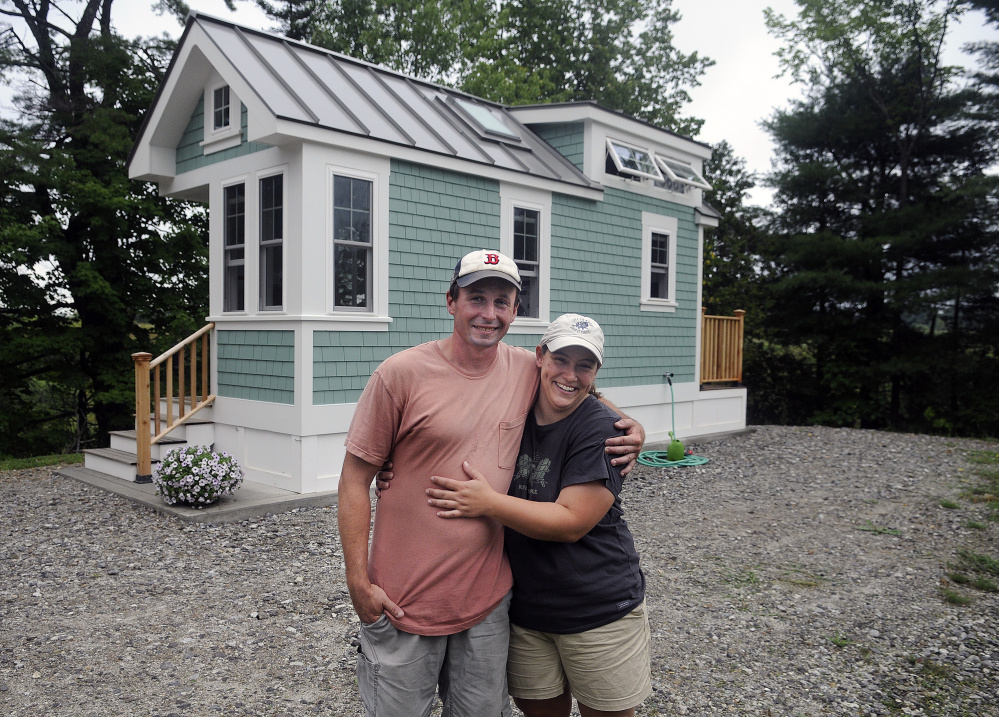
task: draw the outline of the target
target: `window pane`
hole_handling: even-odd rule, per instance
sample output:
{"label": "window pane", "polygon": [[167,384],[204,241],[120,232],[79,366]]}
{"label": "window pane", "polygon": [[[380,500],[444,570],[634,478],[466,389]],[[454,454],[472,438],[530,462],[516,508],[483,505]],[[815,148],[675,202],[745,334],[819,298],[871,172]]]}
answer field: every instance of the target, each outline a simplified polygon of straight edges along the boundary
{"label": "window pane", "polygon": [[226,267],[224,281],[225,285],[224,294],[224,311],[244,311],[245,281],[244,266],[240,264],[238,265],[230,265]]}
{"label": "window pane", "polygon": [[652,233],[651,242],[651,264],[668,265],[668,235],[656,233]]}
{"label": "window pane", "polygon": [[668,299],[668,275],[666,270],[658,268],[652,268],[651,273],[650,296],[652,298]]}
{"label": "window pane", "polygon": [[538,303],[538,277],[526,275],[522,273],[521,278],[522,289],[517,314],[519,316],[538,318]]}
{"label": "window pane", "polygon": [[262,248],[263,305],[261,308],[281,308],[283,296],[283,258],[281,245]]}
{"label": "window pane", "polygon": [[363,247],[337,246],[335,252],[334,260],[336,303],[337,307],[355,308],[368,306],[368,258],[369,250]]}

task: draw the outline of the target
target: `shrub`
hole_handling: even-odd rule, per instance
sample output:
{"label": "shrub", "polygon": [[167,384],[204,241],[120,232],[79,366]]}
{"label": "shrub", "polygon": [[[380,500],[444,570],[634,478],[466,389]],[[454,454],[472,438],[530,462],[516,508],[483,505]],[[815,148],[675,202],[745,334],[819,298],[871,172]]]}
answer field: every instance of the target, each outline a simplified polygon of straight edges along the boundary
{"label": "shrub", "polygon": [[216,453],[206,446],[189,446],[170,450],[153,473],[153,481],[157,488],[157,493],[168,505],[184,504],[199,508],[212,504],[222,497],[234,493],[243,481],[243,472],[235,458],[225,452]]}

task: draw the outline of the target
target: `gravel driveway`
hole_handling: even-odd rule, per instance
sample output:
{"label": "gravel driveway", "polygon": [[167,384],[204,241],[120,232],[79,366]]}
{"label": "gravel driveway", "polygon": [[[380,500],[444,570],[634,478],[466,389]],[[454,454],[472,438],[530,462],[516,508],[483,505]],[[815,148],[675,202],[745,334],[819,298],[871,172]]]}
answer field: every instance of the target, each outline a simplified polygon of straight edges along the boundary
{"label": "gravel driveway", "polygon": [[[952,583],[962,552],[999,558],[999,523],[990,520],[986,506],[962,496],[976,479],[965,459],[967,450],[999,451],[997,443],[843,429],[760,427],[751,433],[693,447],[711,462],[699,468],[640,468],[625,485],[625,508],[645,569],[653,634],[653,696],[639,710],[639,715],[999,715],[999,594]],[[78,715],[361,715],[353,675],[356,622],[345,590],[334,508],[311,508],[235,524],[187,524],[46,470],[0,472],[0,710],[10,717]]]}

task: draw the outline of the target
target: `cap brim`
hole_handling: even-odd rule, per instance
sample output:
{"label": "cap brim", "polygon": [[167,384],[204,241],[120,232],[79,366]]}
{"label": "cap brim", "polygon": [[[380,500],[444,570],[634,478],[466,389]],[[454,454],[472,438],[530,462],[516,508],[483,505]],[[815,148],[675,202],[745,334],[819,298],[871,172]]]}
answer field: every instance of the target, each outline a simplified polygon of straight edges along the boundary
{"label": "cap brim", "polygon": [[457,278],[456,282],[458,286],[464,288],[478,281],[489,278],[498,278],[503,279],[514,285],[519,291],[521,288],[521,284],[508,274],[502,271],[490,270],[479,270],[481,271],[472,272],[464,276]]}
{"label": "cap brim", "polygon": [[593,344],[584,338],[576,336],[570,336],[568,337],[562,337],[551,340],[546,345],[550,351],[557,351],[572,346],[578,346],[591,352],[602,367],[603,356],[602,352]]}

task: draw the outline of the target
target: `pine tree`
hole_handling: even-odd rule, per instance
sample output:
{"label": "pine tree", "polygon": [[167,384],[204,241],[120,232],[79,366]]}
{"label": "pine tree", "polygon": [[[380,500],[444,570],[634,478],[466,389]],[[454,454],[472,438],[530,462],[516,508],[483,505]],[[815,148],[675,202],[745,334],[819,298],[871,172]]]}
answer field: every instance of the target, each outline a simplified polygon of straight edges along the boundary
{"label": "pine tree", "polygon": [[940,52],[947,28],[966,3],[934,1],[797,0],[802,12],[794,22],[769,14],[770,28],[786,42],[782,56],[785,68],[807,87],[807,96],[765,123],[777,143],[777,168],[770,180],[776,188],[774,229],[781,235],[771,255],[778,269],[773,322],[791,343],[807,342],[815,356],[818,404],[812,420],[833,424],[878,427],[981,430],[968,424],[963,406],[977,402],[981,390],[969,389],[965,378],[974,372],[974,353],[982,317],[969,323],[968,310],[995,295],[995,223],[992,219],[997,183],[985,171],[997,158],[992,121],[971,116],[981,94],[956,82],[959,70],[942,65]]}

